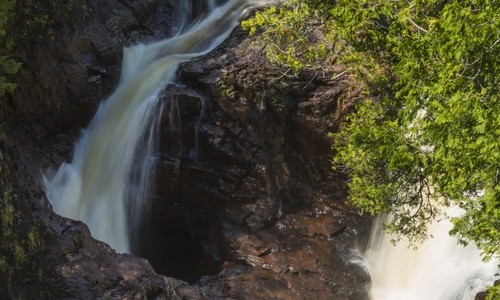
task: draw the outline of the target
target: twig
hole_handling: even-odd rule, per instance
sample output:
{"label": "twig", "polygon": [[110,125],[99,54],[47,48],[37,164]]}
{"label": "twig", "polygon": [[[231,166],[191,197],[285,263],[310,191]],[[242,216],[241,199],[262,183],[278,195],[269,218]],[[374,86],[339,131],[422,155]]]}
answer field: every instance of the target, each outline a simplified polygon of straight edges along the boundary
{"label": "twig", "polygon": [[426,33],[428,33],[428,31],[420,26],[411,19],[409,18],[407,18],[407,20],[420,30]]}

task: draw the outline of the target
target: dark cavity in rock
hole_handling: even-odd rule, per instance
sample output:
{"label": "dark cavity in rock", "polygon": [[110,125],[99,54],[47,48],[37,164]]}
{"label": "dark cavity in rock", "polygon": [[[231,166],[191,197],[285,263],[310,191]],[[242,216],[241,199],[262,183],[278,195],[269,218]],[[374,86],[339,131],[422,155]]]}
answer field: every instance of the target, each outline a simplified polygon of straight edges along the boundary
{"label": "dark cavity in rock", "polygon": [[151,215],[145,219],[138,240],[132,248],[133,254],[148,259],[156,272],[192,283],[196,282],[201,276],[217,274],[221,269],[224,259],[224,242],[222,234],[222,215],[216,207],[211,206],[218,202],[210,192],[215,190],[213,185],[217,183],[217,178],[208,163],[202,159],[204,145],[199,145],[206,139],[200,132],[201,121],[205,118],[205,97],[180,85],[170,85],[166,90],[162,100],[164,105],[160,137],[159,152],[154,176],[155,188],[150,200],[152,204]]}

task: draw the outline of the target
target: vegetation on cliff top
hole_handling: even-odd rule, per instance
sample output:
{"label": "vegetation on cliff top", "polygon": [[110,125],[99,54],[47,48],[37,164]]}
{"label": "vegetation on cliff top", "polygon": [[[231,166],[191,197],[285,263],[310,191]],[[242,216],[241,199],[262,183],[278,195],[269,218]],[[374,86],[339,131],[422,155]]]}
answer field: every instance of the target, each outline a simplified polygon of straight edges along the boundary
{"label": "vegetation on cliff top", "polygon": [[350,176],[350,200],[364,212],[373,214],[390,213],[395,217],[386,226],[388,231],[419,241],[425,239],[428,221],[441,217],[440,206],[457,206],[465,212],[462,216],[451,218],[454,225],[452,232],[463,245],[473,241],[482,251],[485,259],[500,256],[500,108],[499,91],[500,3],[496,0],[452,1],[437,0],[427,1],[350,0],[327,1],[315,0],[286,0],[280,8],[267,8],[241,24],[251,33],[260,32],[268,45],[266,49],[268,58],[282,66],[287,74],[294,74],[305,68],[321,68],[321,64],[328,63],[344,64],[348,72],[356,77],[365,90],[355,109],[346,119],[339,132],[332,134],[333,147],[337,154],[333,159],[334,168],[346,171]]}

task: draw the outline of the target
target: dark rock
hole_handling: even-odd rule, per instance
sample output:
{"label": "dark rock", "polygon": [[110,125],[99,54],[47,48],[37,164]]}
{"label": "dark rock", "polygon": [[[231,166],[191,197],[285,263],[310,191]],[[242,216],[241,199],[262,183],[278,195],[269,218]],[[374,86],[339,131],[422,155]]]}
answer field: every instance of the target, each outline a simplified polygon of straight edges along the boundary
{"label": "dark rock", "polygon": [[[220,47],[210,55],[184,64],[179,71],[180,84],[166,88],[163,99],[166,109],[162,124],[159,160],[155,173],[157,188],[152,198],[153,212],[141,235],[139,254],[151,262],[128,255],[117,254],[104,243],[92,239],[87,227],[82,223],[62,218],[54,214],[31,174],[50,166],[55,167],[69,157],[80,127],[88,121],[99,103],[117,83],[121,50],[123,45],[167,35],[170,7],[161,1],[112,1],[104,3],[90,1],[86,7],[72,7],[72,14],[86,13],[86,18],[70,26],[61,18],[54,43],[35,42],[32,51],[20,51],[18,58],[27,65],[19,76],[20,88],[10,96],[10,106],[4,108],[2,117],[8,120],[12,114],[16,122],[8,123],[7,140],[18,156],[16,160],[27,171],[18,174],[17,191],[28,190],[25,200],[33,208],[23,210],[23,218],[32,219],[44,232],[44,244],[35,255],[45,279],[34,276],[28,298],[39,298],[39,292],[49,290],[52,297],[84,299],[100,298],[139,299],[305,299],[366,299],[367,274],[359,267],[348,263],[349,251],[357,233],[365,227],[363,220],[345,204],[345,188],[342,178],[331,172],[329,132],[335,130],[352,101],[346,92],[351,83],[348,78],[331,76],[342,72],[337,67],[325,69],[325,77],[305,73],[296,78],[282,77],[266,59],[261,46],[251,44],[244,34],[237,31]],[[156,273],[177,277],[190,283],[163,276]],[[21,279],[13,283],[22,286]]]}
{"label": "dark rock", "polygon": [[[488,291],[483,291],[481,292],[480,292],[476,295],[475,300],[485,300],[488,295]],[[496,280],[494,284],[494,286],[496,286],[500,285],[500,280]]]}
{"label": "dark rock", "polygon": [[[0,168],[2,172],[0,180],[0,190],[2,194],[0,201],[0,212],[3,222],[2,235],[0,235],[0,261],[10,263],[7,271],[0,265],[0,298],[5,299],[19,298],[26,299],[182,299],[176,289],[186,286],[184,282],[156,274],[148,261],[126,254],[118,254],[106,244],[92,238],[86,225],[81,222],[60,217],[52,212],[50,205],[37,184],[23,165],[24,158],[20,155],[16,160],[12,158],[16,145],[8,148],[0,145]],[[6,223],[7,218],[13,221]],[[15,234],[14,240],[11,234]],[[4,209],[10,207],[9,211]]]}
{"label": "dark rock", "polygon": [[[119,75],[123,47],[141,42],[148,42],[171,34],[170,22],[171,8],[169,4],[159,0],[131,1],[110,0],[105,2],[93,1],[54,4],[50,1],[41,1],[34,3],[28,0],[18,1],[18,12],[10,35],[15,38],[16,49],[14,58],[24,65],[14,80],[20,86],[1,103],[0,120],[11,122],[35,122],[44,127],[57,127],[59,132],[68,127],[72,128],[84,126],[91,118],[99,102],[105,98],[117,84]],[[38,14],[47,20],[34,29],[26,26],[27,20],[33,21]],[[52,131],[56,128],[47,128]]]}
{"label": "dark rock", "polygon": [[[185,217],[175,219],[175,224],[184,223],[185,233],[204,247],[205,254],[198,254],[193,260],[217,257],[213,261],[218,268],[204,275],[194,284],[210,298],[259,299],[298,299],[318,297],[322,299],[365,299],[367,295],[364,287],[369,280],[362,268],[347,262],[357,231],[362,231],[365,226],[355,212],[344,205],[345,191],[342,178],[330,171],[330,141],[326,134],[335,130],[353,99],[346,97],[350,79],[314,78],[315,74],[303,74],[297,79],[280,78],[261,52],[261,47],[254,46],[237,31],[228,41],[211,55],[185,64],[181,67],[179,76],[182,89],[176,88],[173,97],[178,101],[176,108],[180,117],[173,129],[171,122],[165,121],[162,141],[175,141],[176,146],[162,144],[162,161],[157,170],[158,189],[154,204],[166,210],[153,209],[152,227],[171,228],[177,226],[164,219],[166,214]],[[167,234],[158,229],[146,239],[154,241],[168,238]],[[170,251],[165,247],[153,242],[148,246],[162,253]],[[144,256],[156,260],[153,254],[143,251]],[[196,160],[191,154],[196,144]],[[176,236],[169,243],[176,243],[180,238]],[[340,72],[336,67],[326,73]],[[163,271],[171,275],[172,271],[167,268]]]}

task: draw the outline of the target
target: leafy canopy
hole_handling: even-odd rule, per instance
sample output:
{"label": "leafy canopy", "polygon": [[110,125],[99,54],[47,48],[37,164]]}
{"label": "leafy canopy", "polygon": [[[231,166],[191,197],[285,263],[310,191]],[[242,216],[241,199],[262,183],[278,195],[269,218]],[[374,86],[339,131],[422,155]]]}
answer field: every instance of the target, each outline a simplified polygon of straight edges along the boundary
{"label": "leafy canopy", "polygon": [[462,243],[474,242],[482,250],[485,259],[500,256],[500,109],[498,72],[500,52],[500,4],[498,0],[472,0],[468,1],[428,0],[397,1],[383,0],[339,0],[335,1],[305,0],[285,0],[280,8],[268,8],[241,24],[252,33],[260,31],[263,40],[269,43],[266,50],[269,58],[293,74],[304,68],[321,68],[324,63],[341,63],[355,76],[365,92],[338,132],[333,134],[333,148],[337,153],[333,160],[334,168],[345,170],[350,174],[350,200],[364,212],[373,214],[390,213],[394,216],[386,228],[390,231],[417,241],[424,239],[429,221],[440,217],[440,206],[457,206],[464,210],[464,215],[452,218],[454,227],[451,233]]}
{"label": "leafy canopy", "polygon": [[326,21],[325,16],[322,10],[326,7],[319,1],[288,0],[283,3],[281,9],[273,6],[256,13],[255,16],[242,22],[241,26],[252,35],[259,31],[264,31],[262,38],[266,45],[267,50],[266,53],[269,60],[285,67],[285,75],[296,76],[298,72],[305,68],[317,68],[323,60],[327,59],[330,53],[329,48],[330,41],[325,37],[316,35],[315,32],[320,25]]}

